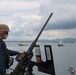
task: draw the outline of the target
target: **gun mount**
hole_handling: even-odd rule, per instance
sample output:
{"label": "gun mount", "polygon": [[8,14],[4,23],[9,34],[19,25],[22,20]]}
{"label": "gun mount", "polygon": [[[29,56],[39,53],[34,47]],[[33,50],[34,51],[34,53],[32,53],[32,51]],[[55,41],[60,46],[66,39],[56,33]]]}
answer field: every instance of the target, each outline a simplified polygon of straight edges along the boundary
{"label": "gun mount", "polygon": [[[42,28],[35,40],[34,40],[27,51],[23,56],[16,66],[12,73],[9,75],[24,75],[26,70],[30,64],[31,60],[31,59],[33,56],[33,52],[32,52],[34,47],[35,47],[37,41],[45,27],[52,16],[53,14],[52,12],[49,17]],[[28,75],[28,74],[27,73],[27,75]]]}

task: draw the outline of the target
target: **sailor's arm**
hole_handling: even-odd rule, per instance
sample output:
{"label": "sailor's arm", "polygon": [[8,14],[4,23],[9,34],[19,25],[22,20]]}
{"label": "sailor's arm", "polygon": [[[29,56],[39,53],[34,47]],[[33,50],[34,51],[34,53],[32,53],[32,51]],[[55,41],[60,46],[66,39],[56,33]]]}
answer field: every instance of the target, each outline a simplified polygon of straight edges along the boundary
{"label": "sailor's arm", "polygon": [[18,51],[10,50],[8,48],[8,52],[10,56],[13,56],[19,54],[23,54],[25,52],[22,50]]}

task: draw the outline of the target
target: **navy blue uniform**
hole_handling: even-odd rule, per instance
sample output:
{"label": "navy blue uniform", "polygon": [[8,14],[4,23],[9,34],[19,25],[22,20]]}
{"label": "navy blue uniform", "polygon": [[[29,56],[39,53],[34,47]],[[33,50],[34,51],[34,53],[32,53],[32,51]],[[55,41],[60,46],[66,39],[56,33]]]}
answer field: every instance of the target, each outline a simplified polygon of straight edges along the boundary
{"label": "navy blue uniform", "polygon": [[[0,74],[2,75],[6,75],[6,67],[4,59],[4,52],[2,51],[4,51],[2,47],[1,42],[2,42],[4,41],[0,40]],[[17,55],[18,53],[18,52],[10,50],[7,49],[7,51],[10,56]]]}

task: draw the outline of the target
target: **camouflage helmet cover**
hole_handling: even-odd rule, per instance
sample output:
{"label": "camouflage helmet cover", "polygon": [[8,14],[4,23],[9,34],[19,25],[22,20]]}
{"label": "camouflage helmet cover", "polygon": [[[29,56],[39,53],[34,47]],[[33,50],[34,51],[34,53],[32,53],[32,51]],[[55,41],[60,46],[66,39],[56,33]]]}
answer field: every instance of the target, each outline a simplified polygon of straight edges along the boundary
{"label": "camouflage helmet cover", "polygon": [[0,33],[3,33],[5,31],[10,31],[8,26],[5,24],[0,24]]}

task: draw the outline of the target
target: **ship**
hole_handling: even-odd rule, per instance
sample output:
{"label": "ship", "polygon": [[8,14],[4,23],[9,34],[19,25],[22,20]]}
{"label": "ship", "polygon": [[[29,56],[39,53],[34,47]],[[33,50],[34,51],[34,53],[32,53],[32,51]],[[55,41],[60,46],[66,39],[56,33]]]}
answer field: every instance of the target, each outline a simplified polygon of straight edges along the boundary
{"label": "ship", "polygon": [[62,39],[61,41],[58,42],[58,46],[64,46],[63,43]]}
{"label": "ship", "polygon": [[27,46],[25,42],[21,42],[20,41],[19,46]]}

